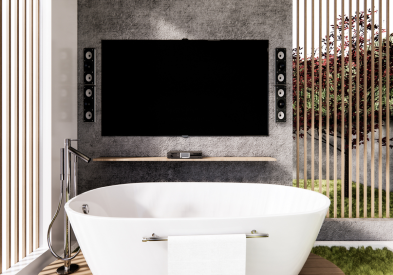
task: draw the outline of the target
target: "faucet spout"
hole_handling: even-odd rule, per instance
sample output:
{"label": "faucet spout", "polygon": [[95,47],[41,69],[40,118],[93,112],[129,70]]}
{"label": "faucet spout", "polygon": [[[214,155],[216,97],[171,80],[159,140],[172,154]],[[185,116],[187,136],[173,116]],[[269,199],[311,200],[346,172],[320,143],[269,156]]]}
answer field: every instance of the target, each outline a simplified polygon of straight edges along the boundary
{"label": "faucet spout", "polygon": [[76,156],[83,160],[84,161],[88,163],[91,161],[91,158],[89,157],[77,150],[72,147],[68,147],[68,150]]}

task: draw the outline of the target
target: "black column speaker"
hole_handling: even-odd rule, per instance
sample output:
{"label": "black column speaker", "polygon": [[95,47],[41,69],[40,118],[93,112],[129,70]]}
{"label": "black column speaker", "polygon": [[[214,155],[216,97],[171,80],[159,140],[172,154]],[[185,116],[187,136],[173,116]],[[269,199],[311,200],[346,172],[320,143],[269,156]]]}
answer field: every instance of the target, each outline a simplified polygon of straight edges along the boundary
{"label": "black column speaker", "polygon": [[276,98],[276,122],[286,122],[286,48],[276,48],[275,56],[276,64],[275,74],[276,80],[275,90]]}
{"label": "black column speaker", "polygon": [[95,96],[96,74],[95,66],[96,56],[96,52],[94,48],[84,48],[84,87],[83,91],[84,95],[83,94],[84,99],[83,104],[84,104],[83,121],[86,122],[95,122]]}
{"label": "black column speaker", "polygon": [[95,87],[93,86],[85,86],[84,89],[84,122],[94,122],[95,120]]}

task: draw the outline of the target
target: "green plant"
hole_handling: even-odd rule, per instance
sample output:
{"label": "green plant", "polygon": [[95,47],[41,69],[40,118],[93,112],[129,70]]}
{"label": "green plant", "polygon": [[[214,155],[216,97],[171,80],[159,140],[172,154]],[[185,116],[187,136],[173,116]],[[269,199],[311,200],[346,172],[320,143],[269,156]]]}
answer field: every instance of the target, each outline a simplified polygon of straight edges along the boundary
{"label": "green plant", "polygon": [[[360,183],[359,190],[359,212],[360,217],[364,217],[364,185]],[[329,212],[329,216],[333,218],[333,214],[334,208],[333,206],[334,202],[334,182],[332,179],[329,183],[329,197],[331,201]],[[337,217],[341,219],[341,180],[337,180]],[[352,181],[352,217],[355,217],[356,211],[356,183]],[[371,187],[367,186],[367,217],[371,217],[371,194],[372,192]],[[375,217],[378,217],[379,206],[378,201],[378,188],[375,188],[374,191],[375,198],[374,203],[374,207]],[[382,189],[382,211],[383,217],[386,217],[386,191]],[[349,209],[349,198],[345,198],[344,216],[345,218],[349,217],[348,213]],[[393,207],[393,193],[390,191],[390,217],[392,217]],[[314,180],[314,191],[319,193],[319,180]],[[326,180],[322,180],[322,194],[326,195]],[[307,180],[307,189],[311,191],[311,180]],[[299,187],[302,188],[304,187],[304,180],[300,180]],[[293,186],[296,187],[296,180],[293,180]]]}
{"label": "green plant", "polygon": [[336,265],[347,275],[393,275],[393,252],[386,248],[380,249],[373,249],[369,247],[350,248],[348,251],[345,247],[333,247],[319,246],[313,248],[311,252],[324,258],[330,261]]}

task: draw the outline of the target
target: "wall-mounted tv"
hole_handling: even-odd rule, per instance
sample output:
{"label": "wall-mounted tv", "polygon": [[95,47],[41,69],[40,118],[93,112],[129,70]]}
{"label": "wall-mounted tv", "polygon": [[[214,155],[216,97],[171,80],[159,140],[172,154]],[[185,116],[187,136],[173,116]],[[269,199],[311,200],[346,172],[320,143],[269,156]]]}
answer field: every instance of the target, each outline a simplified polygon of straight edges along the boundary
{"label": "wall-mounted tv", "polygon": [[261,136],[268,135],[269,106],[268,61],[268,40],[221,40],[217,41],[203,40],[102,40],[102,106],[102,136]]}

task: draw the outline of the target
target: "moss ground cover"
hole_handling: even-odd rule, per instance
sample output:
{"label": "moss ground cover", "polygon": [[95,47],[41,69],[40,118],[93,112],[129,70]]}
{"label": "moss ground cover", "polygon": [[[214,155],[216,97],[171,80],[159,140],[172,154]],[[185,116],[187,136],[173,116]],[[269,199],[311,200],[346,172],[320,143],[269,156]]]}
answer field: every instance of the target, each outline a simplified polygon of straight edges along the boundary
{"label": "moss ground cover", "polygon": [[345,247],[332,247],[320,246],[312,248],[312,253],[316,254],[330,261],[336,265],[347,275],[393,275],[393,252],[386,248],[373,250],[371,247],[350,248],[348,251]]}

